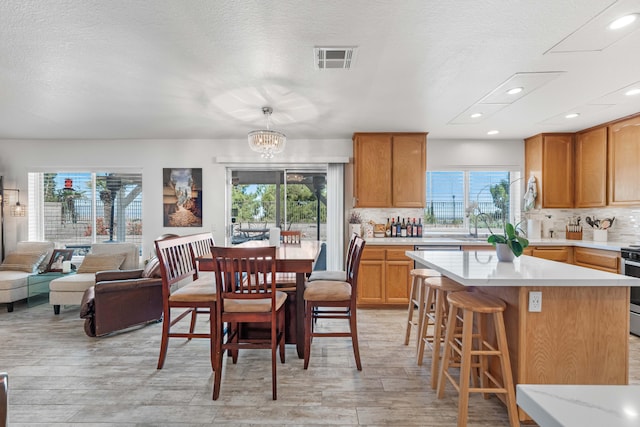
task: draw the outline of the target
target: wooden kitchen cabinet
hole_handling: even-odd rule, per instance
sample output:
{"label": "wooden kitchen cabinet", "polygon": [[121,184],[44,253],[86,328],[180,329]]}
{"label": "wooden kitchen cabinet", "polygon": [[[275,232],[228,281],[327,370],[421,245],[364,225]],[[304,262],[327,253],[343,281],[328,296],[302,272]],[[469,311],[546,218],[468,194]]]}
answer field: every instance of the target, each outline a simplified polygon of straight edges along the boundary
{"label": "wooden kitchen cabinet", "polygon": [[620,273],[620,251],[612,251],[597,249],[577,247],[574,247],[574,264],[577,265],[614,273]]}
{"label": "wooden kitchen cabinet", "polygon": [[533,247],[529,247],[525,249],[530,253],[525,253],[525,255],[529,255],[554,261],[569,263],[569,264],[573,263],[573,247],[559,246],[535,246]]}
{"label": "wooden kitchen cabinet", "polygon": [[573,134],[559,133],[544,133],[525,139],[525,180],[532,174],[536,177],[538,194],[536,201],[536,208],[573,208],[573,184],[574,180],[573,165]]}
{"label": "wooden kitchen cabinet", "polygon": [[393,305],[407,305],[409,300],[410,277],[409,273],[413,268],[414,262],[404,254],[407,250],[413,250],[413,246],[370,246],[365,248],[360,263],[357,298],[359,307],[379,307]]}
{"label": "wooden kitchen cabinet", "polygon": [[608,205],[627,205],[640,203],[640,187],[638,183],[640,179],[640,115],[629,119],[616,122],[609,125],[608,138]]}
{"label": "wooden kitchen cabinet", "polygon": [[355,207],[361,208],[368,207],[390,207],[421,208],[425,206],[426,195],[425,188],[426,158],[426,133],[357,133],[353,135],[354,149],[354,189]]}
{"label": "wooden kitchen cabinet", "polygon": [[358,305],[380,305],[384,304],[386,295],[385,292],[385,283],[386,279],[385,268],[385,259],[386,249],[379,247],[365,247],[360,262],[358,277],[358,292],[357,299]]}
{"label": "wooden kitchen cabinet", "polygon": [[599,127],[599,128],[577,133],[575,141],[575,208],[596,207],[604,207],[607,203],[607,127]]}

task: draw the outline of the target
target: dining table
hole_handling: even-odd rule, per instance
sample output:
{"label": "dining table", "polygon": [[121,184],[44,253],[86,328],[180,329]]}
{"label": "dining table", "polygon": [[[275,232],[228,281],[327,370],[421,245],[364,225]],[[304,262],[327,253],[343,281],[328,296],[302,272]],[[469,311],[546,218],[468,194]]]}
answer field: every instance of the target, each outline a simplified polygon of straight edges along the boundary
{"label": "dining table", "polygon": [[[315,263],[320,253],[322,242],[311,240],[303,240],[296,244],[286,244],[282,243],[277,247],[276,256],[276,271],[282,273],[295,273],[296,277],[295,304],[295,322],[291,322],[287,324],[287,328],[295,328],[290,335],[294,338],[291,343],[295,343],[298,356],[301,360],[304,356],[304,293],[306,276],[312,272]],[[199,265],[199,269],[203,271],[213,271],[213,263],[210,253],[198,258]],[[232,246],[235,247],[244,247],[253,248],[270,246],[269,240],[251,240]]]}

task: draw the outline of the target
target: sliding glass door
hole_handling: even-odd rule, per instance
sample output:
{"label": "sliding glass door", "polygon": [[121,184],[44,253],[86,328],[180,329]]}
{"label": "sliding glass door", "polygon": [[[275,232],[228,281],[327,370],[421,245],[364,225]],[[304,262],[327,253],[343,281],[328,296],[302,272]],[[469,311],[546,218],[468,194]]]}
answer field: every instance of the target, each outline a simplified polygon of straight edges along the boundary
{"label": "sliding glass door", "polygon": [[297,168],[295,169],[231,169],[231,206],[229,232],[232,244],[250,240],[259,240],[268,238],[268,228],[279,227],[284,230],[301,230],[303,239],[326,240],[327,204],[326,168]]}

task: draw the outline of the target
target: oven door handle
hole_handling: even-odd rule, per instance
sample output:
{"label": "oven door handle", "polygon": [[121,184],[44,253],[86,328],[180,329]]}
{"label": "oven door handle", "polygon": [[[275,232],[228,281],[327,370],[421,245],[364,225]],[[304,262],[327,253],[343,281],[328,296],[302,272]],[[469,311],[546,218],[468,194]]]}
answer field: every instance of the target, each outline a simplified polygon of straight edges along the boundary
{"label": "oven door handle", "polygon": [[625,265],[629,265],[631,266],[640,268],[640,262],[631,261],[626,259],[624,259],[624,263]]}

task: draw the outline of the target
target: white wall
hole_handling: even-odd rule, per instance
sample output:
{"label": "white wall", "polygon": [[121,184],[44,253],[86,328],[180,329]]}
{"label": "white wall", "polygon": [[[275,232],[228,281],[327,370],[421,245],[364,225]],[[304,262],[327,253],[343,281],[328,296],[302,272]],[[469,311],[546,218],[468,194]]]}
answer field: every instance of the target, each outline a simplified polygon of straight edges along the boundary
{"label": "white wall", "polygon": [[[246,139],[236,140],[80,140],[70,141],[48,140],[0,140],[0,175],[4,175],[5,187],[21,189],[21,203],[27,204],[27,172],[64,170],[75,171],[132,168],[143,170],[143,255],[145,259],[152,249],[154,238],[165,233],[188,234],[213,230],[216,241],[224,242],[225,206],[225,188],[226,166],[217,161],[239,160],[260,165],[266,163],[313,162],[318,163],[339,157],[350,157],[352,152],[352,140],[288,140],[286,150],[272,161],[267,161],[249,150]],[[162,169],[169,168],[203,168],[203,226],[199,228],[163,228],[162,187]],[[14,249],[17,241],[28,239],[27,218],[15,218],[8,216],[8,207],[5,211],[5,239],[7,252]]]}
{"label": "white wall", "polygon": [[427,146],[427,170],[468,169],[479,167],[495,166],[501,169],[507,167],[524,172],[524,140],[516,140],[495,141],[489,140],[446,140],[428,139]]}

